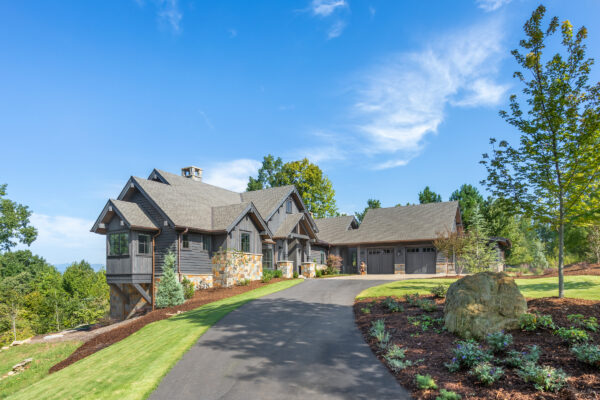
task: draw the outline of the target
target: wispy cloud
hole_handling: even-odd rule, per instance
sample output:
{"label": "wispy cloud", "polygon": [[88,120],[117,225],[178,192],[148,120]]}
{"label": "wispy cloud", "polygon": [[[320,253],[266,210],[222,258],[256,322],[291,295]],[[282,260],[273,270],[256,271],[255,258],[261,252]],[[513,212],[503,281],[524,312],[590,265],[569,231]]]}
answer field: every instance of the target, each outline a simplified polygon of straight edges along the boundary
{"label": "wispy cloud", "polygon": [[495,105],[502,99],[507,87],[498,83],[494,79],[500,59],[502,35],[501,23],[495,20],[438,38],[433,43],[416,52],[393,55],[367,70],[359,80],[354,109],[358,120],[358,131],[366,140],[365,152],[369,154],[388,155],[391,159],[379,163],[375,168],[388,168],[404,165],[422,150],[427,135],[436,133],[445,116],[446,106],[473,107]]}
{"label": "wispy cloud", "polygon": [[204,111],[200,110],[199,109],[199,113],[206,125],[210,130],[214,130],[214,126],[211,121],[208,117]]}
{"label": "wispy cloud", "polygon": [[178,0],[134,0],[140,7],[144,7],[147,3],[152,5],[155,9],[159,24],[166,27],[174,33],[180,33],[182,29],[181,24],[183,14],[180,9]]}
{"label": "wispy cloud", "polygon": [[245,191],[248,181],[249,176],[255,176],[261,165],[260,161],[249,159],[238,159],[225,162],[211,164],[211,168],[205,170],[203,179],[205,182],[231,190],[239,192]]}
{"label": "wispy cloud", "polygon": [[513,0],[476,0],[476,4],[477,4],[479,8],[483,9],[484,11],[489,12],[494,11],[507,4],[511,2]]}
{"label": "wispy cloud", "polygon": [[332,14],[338,9],[349,7],[345,0],[313,0],[310,6],[312,13],[317,16],[324,17],[330,16]]}
{"label": "wispy cloud", "polygon": [[327,33],[328,39],[332,39],[338,37],[342,34],[345,27],[346,27],[346,23],[342,20],[338,20],[331,26]]}

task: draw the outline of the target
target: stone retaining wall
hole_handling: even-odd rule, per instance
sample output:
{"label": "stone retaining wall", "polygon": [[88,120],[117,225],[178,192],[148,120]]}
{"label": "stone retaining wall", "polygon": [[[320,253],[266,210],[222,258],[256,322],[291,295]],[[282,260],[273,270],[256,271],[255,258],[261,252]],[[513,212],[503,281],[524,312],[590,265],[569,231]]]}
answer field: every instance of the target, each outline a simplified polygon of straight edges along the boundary
{"label": "stone retaining wall", "polygon": [[243,253],[236,251],[222,251],[215,254],[212,259],[213,269],[213,287],[230,287],[236,285],[241,281],[247,279],[253,281],[262,279],[262,254]]}
{"label": "stone retaining wall", "polygon": [[277,264],[277,270],[283,271],[282,272],[282,277],[285,278],[293,278],[293,265],[292,261],[278,261]]}
{"label": "stone retaining wall", "polygon": [[213,274],[200,274],[198,275],[184,274],[189,280],[193,282],[196,290],[204,289],[208,288],[212,288],[214,283],[214,278]]}

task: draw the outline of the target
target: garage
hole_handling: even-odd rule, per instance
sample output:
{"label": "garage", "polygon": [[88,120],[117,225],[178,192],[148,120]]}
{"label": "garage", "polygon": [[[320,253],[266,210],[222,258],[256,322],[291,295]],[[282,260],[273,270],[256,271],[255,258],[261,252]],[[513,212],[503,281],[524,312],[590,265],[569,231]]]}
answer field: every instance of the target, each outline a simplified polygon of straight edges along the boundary
{"label": "garage", "polygon": [[436,252],[434,247],[410,247],[406,249],[406,261],[405,270],[407,274],[436,274]]}
{"label": "garage", "polygon": [[394,274],[394,253],[392,248],[373,248],[367,250],[367,274]]}

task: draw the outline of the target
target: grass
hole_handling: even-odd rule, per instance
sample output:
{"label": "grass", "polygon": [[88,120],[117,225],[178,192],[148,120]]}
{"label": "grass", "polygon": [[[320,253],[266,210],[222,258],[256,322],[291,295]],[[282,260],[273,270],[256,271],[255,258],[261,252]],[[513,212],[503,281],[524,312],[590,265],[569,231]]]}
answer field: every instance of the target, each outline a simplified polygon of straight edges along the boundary
{"label": "grass", "polygon": [[[395,296],[400,297],[411,293],[429,294],[430,289],[442,283],[450,285],[456,279],[416,279],[410,280],[395,281],[367,289],[361,292],[356,298],[360,298]],[[600,276],[565,276],[565,297],[592,300],[600,300]],[[558,277],[547,277],[549,278],[527,279],[517,279],[515,280],[521,291],[525,297],[530,298],[550,297],[558,295]]]}
{"label": "grass", "polygon": [[33,384],[46,376],[50,367],[60,361],[68,357],[81,343],[72,341],[68,342],[27,344],[13,347],[0,353],[0,375],[4,375],[11,370],[13,366],[28,358],[34,358],[28,369],[21,373],[0,381],[0,399],[6,398],[9,394],[14,393],[24,388]]}
{"label": "grass", "polygon": [[23,389],[13,395],[10,399],[56,399],[75,398],[98,399],[142,399],[148,396],[172,367],[209,327],[233,310],[254,299],[294,286],[302,281],[298,279],[278,282],[236,296],[210,303],[191,311],[164,320],[149,324],[129,337],[45,378],[33,385]]}

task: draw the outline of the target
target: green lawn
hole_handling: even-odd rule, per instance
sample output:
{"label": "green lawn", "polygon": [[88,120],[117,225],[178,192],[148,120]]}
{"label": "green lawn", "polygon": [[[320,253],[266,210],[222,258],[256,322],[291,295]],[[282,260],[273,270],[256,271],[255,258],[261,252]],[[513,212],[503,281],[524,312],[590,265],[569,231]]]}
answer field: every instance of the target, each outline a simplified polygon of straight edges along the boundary
{"label": "green lawn", "polygon": [[298,279],[278,282],[235,296],[205,305],[194,310],[160,321],[148,325],[127,338],[37,382],[13,395],[10,399],[58,399],[75,398],[98,399],[144,399],[151,393],[170,369],[207,329],[231,311],[256,298],[294,286],[303,281]]}
{"label": "green lawn", "polygon": [[47,375],[49,368],[53,365],[69,356],[81,343],[79,342],[60,342],[56,343],[48,343],[26,344],[19,346],[12,347],[8,350],[0,352],[0,377],[12,369],[13,366],[28,358],[33,358],[32,362],[27,370],[19,374],[0,381],[0,399],[6,398],[9,394],[14,393],[38,381]]}
{"label": "green lawn", "polygon": [[[388,296],[402,296],[406,294],[418,292],[422,294],[429,294],[429,290],[433,287],[441,283],[448,284],[452,283],[456,279],[417,279],[411,280],[395,281],[367,289],[360,293],[357,298],[377,297]],[[565,276],[565,297],[593,300],[600,300],[600,276]],[[558,295],[558,277],[548,277],[550,278],[528,279],[516,279],[517,284],[525,297],[529,298],[550,297]]]}

